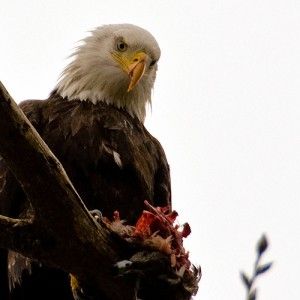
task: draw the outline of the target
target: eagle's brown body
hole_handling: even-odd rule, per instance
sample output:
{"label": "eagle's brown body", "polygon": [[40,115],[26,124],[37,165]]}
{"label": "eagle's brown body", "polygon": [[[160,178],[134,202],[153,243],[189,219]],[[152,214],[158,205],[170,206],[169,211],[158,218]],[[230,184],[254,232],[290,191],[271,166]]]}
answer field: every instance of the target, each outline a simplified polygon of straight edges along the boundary
{"label": "eagle's brown body", "polygon": [[170,204],[170,190],[169,171],[164,152],[159,142],[149,133],[138,119],[131,116],[124,110],[101,102],[96,104],[86,101],[67,101],[54,93],[47,101],[32,101],[24,102],[21,107],[41,136],[61,162],[78,192],[89,209],[100,209],[105,216],[110,217],[114,210],[119,210],[122,217],[131,223],[135,221],[138,213],[143,209],[143,201],[148,200],[155,205],[165,206]]}
{"label": "eagle's brown body", "polygon": [[[35,100],[23,102],[20,106],[38,132],[61,162],[78,192],[89,209],[99,209],[105,216],[110,217],[115,210],[119,211],[122,218],[126,219],[130,223],[134,223],[143,208],[143,201],[147,200],[157,206],[163,206],[170,205],[170,181],[168,164],[163,150],[160,144],[145,128],[141,122],[123,109],[101,102],[94,104],[88,101],[71,100],[64,99],[54,91],[48,99],[43,101]],[[68,276],[59,272],[46,270],[44,274],[40,274],[39,283],[33,282],[35,291],[29,291],[27,284],[32,284],[30,277],[26,272],[20,287],[13,289],[11,299],[32,299],[40,292],[40,299],[72,299],[69,291]],[[26,198],[21,188],[2,160],[0,164],[0,203],[1,213],[14,217],[20,214],[26,206]],[[65,288],[64,293],[57,298],[57,288]],[[34,272],[43,272],[34,266],[32,278],[36,280]],[[18,260],[16,260],[15,268],[18,268]],[[55,288],[55,284],[62,285]],[[48,280],[47,276],[53,278]]]}

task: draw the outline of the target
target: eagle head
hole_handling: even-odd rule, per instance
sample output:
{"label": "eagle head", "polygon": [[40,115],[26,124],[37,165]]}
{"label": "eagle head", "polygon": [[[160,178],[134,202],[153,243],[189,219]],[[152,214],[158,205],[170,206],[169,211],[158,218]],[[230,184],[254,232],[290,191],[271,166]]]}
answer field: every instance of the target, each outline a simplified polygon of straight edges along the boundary
{"label": "eagle head", "polygon": [[73,59],[63,72],[57,86],[57,91],[61,96],[70,100],[75,100],[90,101],[95,104],[100,101],[117,106],[119,108],[123,108],[143,122],[145,118],[146,104],[151,102],[151,90],[155,80],[157,68],[157,62],[160,56],[160,49],[154,37],[147,31],[137,26],[129,24],[114,24],[99,27],[92,31],[90,36],[84,39],[80,45],[71,56]]}

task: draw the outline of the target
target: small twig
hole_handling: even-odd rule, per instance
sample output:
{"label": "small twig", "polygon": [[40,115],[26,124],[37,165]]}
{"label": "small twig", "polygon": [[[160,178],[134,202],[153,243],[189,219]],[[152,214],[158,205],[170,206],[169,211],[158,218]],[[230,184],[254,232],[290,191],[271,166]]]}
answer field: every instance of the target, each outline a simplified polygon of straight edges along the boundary
{"label": "small twig", "polygon": [[272,262],[264,264],[260,264],[261,258],[263,254],[264,254],[268,247],[268,243],[267,239],[265,235],[263,235],[260,239],[257,244],[256,251],[257,256],[256,257],[252,274],[251,278],[243,272],[241,272],[241,277],[242,281],[246,288],[247,295],[246,296],[246,300],[256,300],[257,294],[257,290],[254,286],[254,284],[258,277],[259,276],[264,273],[268,271],[271,267],[272,266]]}

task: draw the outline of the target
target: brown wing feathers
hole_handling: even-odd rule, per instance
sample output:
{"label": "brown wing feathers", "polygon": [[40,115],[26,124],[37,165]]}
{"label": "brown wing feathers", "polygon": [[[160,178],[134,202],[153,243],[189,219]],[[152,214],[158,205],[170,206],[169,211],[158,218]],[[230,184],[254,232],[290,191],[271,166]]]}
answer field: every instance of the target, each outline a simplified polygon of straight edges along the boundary
{"label": "brown wing feathers", "polygon": [[[88,102],[72,100],[68,101],[53,92],[48,100],[42,101],[25,101],[20,106],[38,132],[61,162],[78,192],[89,209],[100,209],[104,215],[110,217],[114,210],[119,210],[122,218],[127,219],[129,223],[134,223],[144,207],[143,201],[147,200],[155,205],[164,206],[170,204],[171,193],[170,188],[169,167],[163,149],[157,140],[153,138],[137,118],[133,117],[123,110],[104,103],[95,104]],[[15,215],[19,213],[25,200],[25,196],[17,183],[4,164],[0,162],[0,209],[5,210],[7,215]],[[17,258],[15,267],[24,265],[24,259]],[[19,291],[15,292],[16,298],[13,290],[11,299],[17,299]],[[67,293],[64,299],[69,299]]]}

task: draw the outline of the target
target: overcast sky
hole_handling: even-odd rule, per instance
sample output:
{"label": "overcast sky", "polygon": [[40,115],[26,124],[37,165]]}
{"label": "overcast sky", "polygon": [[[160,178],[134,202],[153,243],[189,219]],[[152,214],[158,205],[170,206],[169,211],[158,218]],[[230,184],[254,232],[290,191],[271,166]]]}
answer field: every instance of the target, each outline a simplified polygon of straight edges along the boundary
{"label": "overcast sky", "polygon": [[300,263],[300,88],[300,0],[254,0],[150,1],[68,1],[64,0],[40,1],[22,1],[2,0],[0,14],[1,45],[0,50],[0,78],[17,101],[30,98],[42,99],[47,97],[66,63],[66,57],[71,53],[76,41],[86,36],[88,30],[103,24],[114,23],[132,23],[148,29],[157,39],[162,51],[158,75],[153,95],[153,111],[147,116],[146,125],[151,133],[159,139],[166,152],[171,168],[174,208],[179,211],[181,222],[189,221],[193,232],[186,242],[186,248],[190,250],[193,262],[202,266],[203,274],[197,300],[221,300],[245,299],[244,291],[239,278],[239,271],[243,269],[250,272],[254,258],[254,246],[263,231],[267,234],[272,244],[265,260],[275,260],[274,268],[259,280],[259,300],[300,299],[299,269]]}

